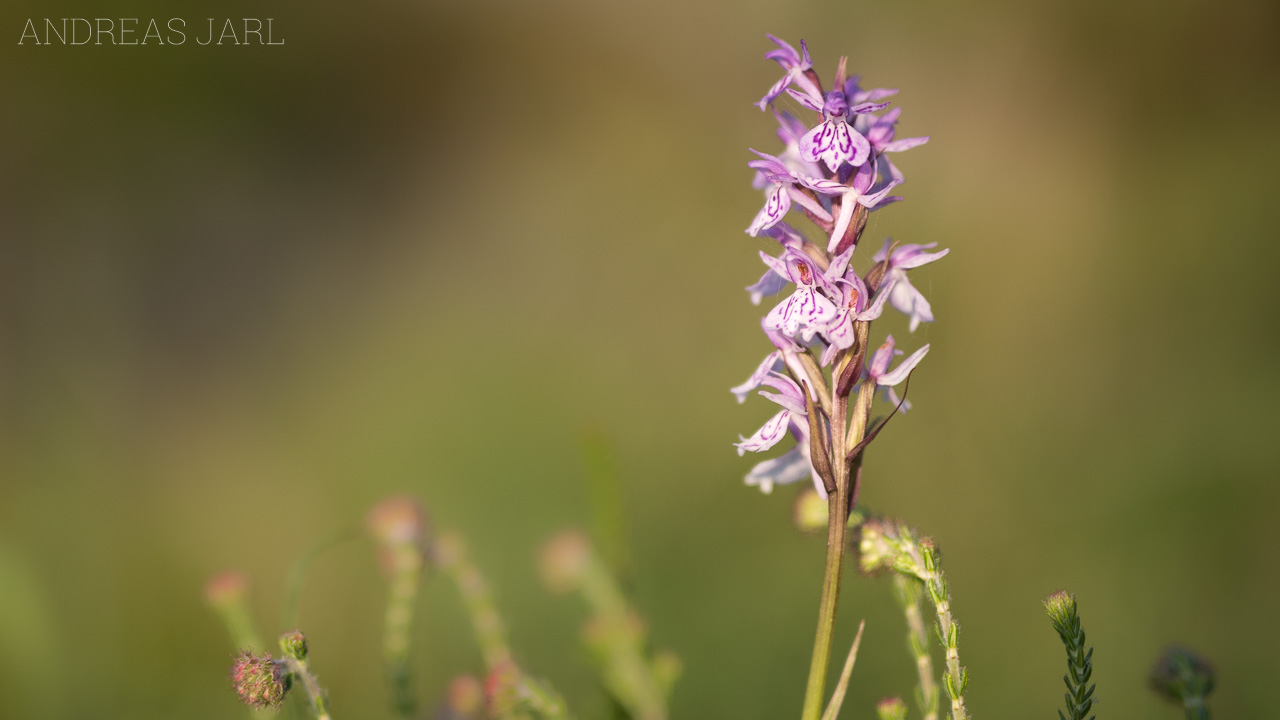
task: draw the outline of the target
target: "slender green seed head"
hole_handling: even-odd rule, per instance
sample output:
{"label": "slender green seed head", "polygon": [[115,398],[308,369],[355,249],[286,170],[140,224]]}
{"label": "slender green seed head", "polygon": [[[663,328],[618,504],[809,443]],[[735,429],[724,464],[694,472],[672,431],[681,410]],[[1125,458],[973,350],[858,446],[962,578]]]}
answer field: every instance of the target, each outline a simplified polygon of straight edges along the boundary
{"label": "slender green seed head", "polygon": [[796,527],[802,532],[815,533],[826,529],[828,521],[828,502],[820,497],[814,488],[806,488],[797,495],[793,511],[793,516]]}
{"label": "slender green seed head", "polygon": [[551,538],[543,547],[540,559],[540,567],[543,580],[548,588],[557,593],[566,592],[578,586],[590,567],[591,557],[591,545],[586,536],[578,531],[565,531]]}
{"label": "slender green seed head", "polygon": [[235,657],[231,670],[233,686],[242,702],[254,708],[274,708],[280,705],[290,687],[290,676],[282,661],[273,660],[269,654],[255,655],[246,650]]}
{"label": "slender green seed head", "polygon": [[904,720],[907,716],[907,707],[903,700],[897,697],[892,697],[881,700],[877,703],[876,710],[879,720]]}
{"label": "slender green seed head", "polygon": [[1164,651],[1153,668],[1149,680],[1153,690],[1167,699],[1184,704],[1194,704],[1208,696],[1214,688],[1215,682],[1214,669],[1209,662],[1188,649],[1172,645]]}
{"label": "slender green seed head", "polygon": [[306,660],[308,651],[306,637],[301,631],[295,630],[281,635],[279,639],[279,645],[283,653],[287,656],[296,660],[302,661]]}

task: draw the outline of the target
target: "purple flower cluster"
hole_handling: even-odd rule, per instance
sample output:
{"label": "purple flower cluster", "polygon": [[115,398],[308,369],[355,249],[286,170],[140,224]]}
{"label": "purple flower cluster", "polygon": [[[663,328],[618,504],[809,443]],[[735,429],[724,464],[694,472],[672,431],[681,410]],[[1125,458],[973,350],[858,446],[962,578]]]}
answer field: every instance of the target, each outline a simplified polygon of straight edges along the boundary
{"label": "purple flower cluster", "polygon": [[[736,443],[739,453],[768,451],[789,434],[797,440],[795,447],[779,457],[759,463],[746,475],[746,482],[768,493],[772,487],[810,477],[823,497],[831,483],[822,476],[831,463],[846,461],[832,455],[830,440],[810,437],[816,427],[823,436],[830,435],[832,406],[842,408],[853,388],[876,390],[896,408],[910,408],[893,390],[904,382],[929,349],[927,343],[890,369],[898,351],[892,336],[870,354],[865,347],[868,328],[888,304],[910,317],[910,331],[934,319],[928,302],[909,280],[908,271],[943,257],[948,251],[929,252],[936,244],[895,246],[887,240],[865,274],[855,271],[852,260],[870,212],[902,199],[890,194],[905,178],[888,156],[926,143],[928,137],[895,138],[895,128],[901,111],[883,100],[897,93],[896,89],[862,89],[859,76],[846,76],[844,57],[840,60],[831,90],[825,92],[802,40],[799,53],[786,42],[769,35],[778,48],[766,54],[786,72],[756,105],[776,116],[782,149],[775,155],[751,150],[758,157],[747,164],[755,171],[754,186],[764,192],[765,203],[745,232],[753,236],[765,235],[779,242],[780,254],[760,253],[767,270],[758,282],[747,288],[754,305],[791,287],[792,291],[763,317],[762,329],[775,347],[746,382],[732,390],[740,403],[754,390],[783,408],[750,437]],[[825,234],[826,242],[815,244],[785,220],[795,210]],[[814,114],[811,125],[774,105],[785,94]],[[809,417],[813,407],[822,407],[820,424]],[[830,455],[815,463],[814,452]],[[859,393],[870,403],[871,393]]]}

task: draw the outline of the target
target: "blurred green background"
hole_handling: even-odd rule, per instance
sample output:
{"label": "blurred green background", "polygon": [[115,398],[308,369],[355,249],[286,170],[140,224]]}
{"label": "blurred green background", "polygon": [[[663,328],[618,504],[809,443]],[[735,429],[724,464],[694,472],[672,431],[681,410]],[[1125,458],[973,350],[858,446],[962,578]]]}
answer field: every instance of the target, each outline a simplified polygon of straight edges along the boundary
{"label": "blurred green background", "polygon": [[[659,645],[686,661],[672,711],[678,717],[790,717],[800,710],[821,581],[822,541],[790,528],[792,487],[765,497],[740,483],[751,463],[729,445],[773,412],[760,398],[738,407],[729,393],[769,349],[742,287],[758,278],[760,242],[742,234],[761,201],[750,185],[747,147],[774,148],[773,119],[750,106],[779,75],[763,33],[806,39],[825,78],[843,53],[872,86],[901,87],[902,134],[934,138],[902,158],[907,202],[875,214],[867,238],[939,243],[953,254],[914,274],[939,317],[905,342],[934,346],[910,392],[918,409],[894,423],[868,454],[863,499],[935,536],[946,554],[976,717],[1051,716],[1061,697],[1062,653],[1039,601],[1061,586],[1076,591],[1092,643],[1103,718],[1177,718],[1144,688],[1148,666],[1167,641],[1182,641],[1211,657],[1221,674],[1213,704],[1221,717],[1265,717],[1275,705],[1280,487],[1276,485],[1277,170],[1280,165],[1280,7],[1273,2],[540,2],[185,3],[8,1],[0,13],[0,717],[243,718],[225,676],[232,647],[201,599],[204,579],[225,568],[248,572],[262,629],[275,634],[288,569],[296,556],[392,492],[419,494],[439,526],[465,532],[497,591],[520,660],[563,690],[579,717],[600,717],[607,707],[577,637],[583,609],[542,589],[533,564],[539,542],[561,527],[590,524],[582,435],[608,436],[622,476],[635,570],[634,595]],[[390,717],[377,649],[385,587],[366,541],[323,554],[306,580],[300,616],[337,719]],[[285,47],[18,47],[26,17],[272,17]],[[835,643],[846,648],[859,618],[869,620],[846,716],[867,717],[879,696],[909,693],[913,669],[887,582],[849,576]],[[480,668],[451,589],[436,579],[425,590],[415,631],[417,680],[424,699],[437,702],[453,674]],[[898,315],[876,327],[908,336]]]}

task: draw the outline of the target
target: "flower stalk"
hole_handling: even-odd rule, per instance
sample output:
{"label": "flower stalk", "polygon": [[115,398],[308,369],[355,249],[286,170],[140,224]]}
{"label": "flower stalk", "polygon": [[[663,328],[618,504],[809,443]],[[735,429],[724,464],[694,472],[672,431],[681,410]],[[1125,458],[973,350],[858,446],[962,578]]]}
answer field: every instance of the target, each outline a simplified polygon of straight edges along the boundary
{"label": "flower stalk", "polygon": [[918,579],[901,574],[894,573],[893,580],[895,598],[903,610],[908,630],[907,636],[908,646],[914,659],[918,677],[918,683],[915,693],[915,698],[924,720],[937,720],[939,700],[938,688],[934,676],[933,658],[930,649],[930,637],[922,615],[921,606],[922,584]]}
{"label": "flower stalk", "polygon": [[934,607],[936,616],[935,631],[945,651],[945,666],[942,676],[942,683],[951,701],[951,720],[965,720],[970,717],[963,697],[969,681],[967,669],[961,666],[958,647],[959,627],[953,617],[948,583],[941,569],[940,554],[931,538],[919,538],[916,533],[904,524],[877,518],[863,524],[859,548],[861,569],[868,573],[889,569],[921,581]]}
{"label": "flower stalk", "polygon": [[678,659],[666,653],[651,660],[646,650],[647,634],[644,622],[631,606],[605,562],[582,533],[567,530],[546,542],[541,555],[541,568],[544,581],[553,592],[577,591],[592,612],[584,631],[584,639],[601,670],[606,688],[633,720],[666,720],[668,713],[667,703],[674,680],[679,671]]}

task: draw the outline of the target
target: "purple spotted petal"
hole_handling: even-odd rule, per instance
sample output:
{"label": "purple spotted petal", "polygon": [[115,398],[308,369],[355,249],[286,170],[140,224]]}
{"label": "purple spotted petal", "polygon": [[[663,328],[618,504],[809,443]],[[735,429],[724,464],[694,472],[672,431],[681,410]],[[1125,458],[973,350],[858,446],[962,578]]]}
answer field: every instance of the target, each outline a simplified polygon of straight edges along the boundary
{"label": "purple spotted petal", "polygon": [[855,131],[842,119],[825,121],[808,132],[800,141],[801,157],[810,162],[823,161],[832,172],[836,172],[842,164],[847,163],[857,166],[865,162],[870,154],[870,145],[865,137]]}
{"label": "purple spotted petal", "polygon": [[740,438],[740,442],[735,443],[740,457],[747,452],[762,452],[771,448],[787,435],[787,431],[790,418],[790,412],[786,410],[782,410],[771,418],[749,438]]}
{"label": "purple spotted petal", "polygon": [[791,205],[791,197],[785,184],[776,184],[766,192],[766,200],[764,205],[758,213],[746,232],[753,237],[782,220],[790,209]]}
{"label": "purple spotted petal", "polygon": [[873,102],[862,102],[847,109],[850,114],[865,114],[877,112],[887,107],[890,104],[886,102],[881,103]]}
{"label": "purple spotted petal", "polygon": [[765,327],[779,330],[789,336],[794,336],[802,329],[823,327],[833,319],[837,310],[833,303],[811,287],[797,287],[793,294],[770,311],[764,321]]}
{"label": "purple spotted petal", "polygon": [[808,91],[803,92],[795,90],[791,88],[787,88],[787,92],[803,106],[815,112],[822,112],[823,103],[823,99]]}

